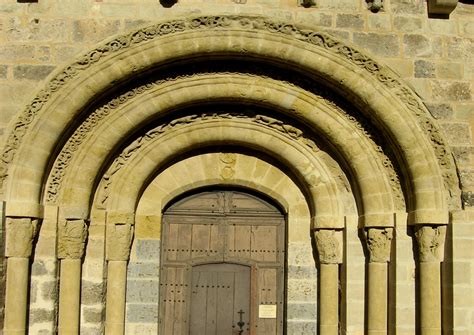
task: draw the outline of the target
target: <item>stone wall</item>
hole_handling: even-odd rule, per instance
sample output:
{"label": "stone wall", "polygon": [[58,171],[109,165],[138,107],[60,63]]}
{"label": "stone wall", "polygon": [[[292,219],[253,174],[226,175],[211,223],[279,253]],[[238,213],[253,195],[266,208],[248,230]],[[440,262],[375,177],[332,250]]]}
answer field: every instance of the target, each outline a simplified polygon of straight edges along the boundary
{"label": "stone wall", "polygon": [[472,171],[474,163],[473,131],[474,119],[472,115],[474,70],[472,65],[474,50],[473,34],[474,30],[474,5],[460,2],[448,20],[428,18],[426,2],[419,0],[399,0],[385,1],[384,9],[376,14],[369,11],[365,0],[345,0],[341,1],[319,0],[314,8],[305,8],[297,6],[296,0],[280,0],[278,4],[267,0],[251,0],[237,4],[230,0],[201,1],[197,0],[181,0],[170,8],[165,8],[156,0],[71,0],[65,1],[41,0],[36,3],[21,3],[14,0],[3,0],[0,4],[0,99],[2,103],[2,112],[0,122],[0,134],[4,134],[9,121],[32,97],[43,81],[52,71],[65,65],[100,41],[121,33],[165,19],[187,15],[195,15],[209,13],[231,13],[264,14],[278,19],[292,21],[321,29],[356,45],[393,69],[414,88],[423,99],[433,115],[439,122],[456,155],[466,206],[473,205],[474,178]]}
{"label": "stone wall", "polygon": [[[452,324],[456,334],[470,334],[474,328],[474,309],[472,305],[474,281],[474,40],[474,5],[467,2],[460,3],[448,19],[428,18],[426,2],[419,0],[384,0],[384,10],[377,13],[369,11],[364,0],[316,0],[316,6],[311,8],[299,7],[296,0],[251,0],[243,1],[221,0],[181,0],[171,8],[165,8],[156,0],[40,0],[36,3],[23,3],[13,0],[3,0],[0,4],[0,138],[5,135],[9,121],[27,104],[41,87],[49,74],[71,62],[75,57],[89,50],[97,43],[118,34],[162,20],[187,15],[230,13],[263,14],[277,19],[299,23],[323,30],[355,45],[394,70],[418,93],[443,130],[456,159],[466,212],[452,214],[454,223],[448,234],[446,272],[452,272],[452,279],[445,281],[445,289],[453,294],[445,298],[456,301],[454,319],[446,321]],[[149,287],[156,288],[158,284],[158,264],[159,240],[136,239],[134,243],[128,271],[127,312],[128,334],[152,332],[156,326],[156,296],[144,293]],[[92,229],[90,234],[87,255],[95,255],[84,263],[82,289],[82,322],[85,326],[84,333],[101,333],[95,325],[104,319],[103,310],[104,302],[103,223],[97,225],[97,236]],[[391,269],[391,275],[396,278],[398,291],[390,293],[397,306],[397,319],[392,321],[400,333],[412,334],[414,330],[415,266],[411,240],[404,225],[397,227],[396,269]],[[303,329],[305,334],[312,333],[317,313],[314,301],[316,294],[316,279],[311,286],[305,286],[308,278],[316,278],[316,271],[309,263],[307,249],[304,257],[289,255],[288,266],[289,273],[288,284],[307,289],[307,295],[289,297],[288,310],[289,325],[297,333]],[[38,333],[52,331],[55,292],[56,264],[37,256],[32,266],[30,305],[30,322]],[[362,320],[364,297],[364,256],[359,237],[353,232],[347,238],[347,265],[345,283],[352,298],[347,302],[350,312],[342,321],[354,326],[354,333],[363,328]]]}

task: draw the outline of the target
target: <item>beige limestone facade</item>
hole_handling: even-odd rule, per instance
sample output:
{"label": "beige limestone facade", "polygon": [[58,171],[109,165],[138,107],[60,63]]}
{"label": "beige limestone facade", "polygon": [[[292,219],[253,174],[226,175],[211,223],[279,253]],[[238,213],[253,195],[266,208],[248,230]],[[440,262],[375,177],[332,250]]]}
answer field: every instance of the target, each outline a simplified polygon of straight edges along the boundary
{"label": "beige limestone facade", "polygon": [[[178,334],[163,328],[163,256],[167,245],[163,243],[164,212],[180,198],[206,190],[240,190],[270,199],[285,217],[283,301],[276,314],[282,326],[271,332],[252,327],[240,334],[474,335],[474,5],[471,1],[409,0],[271,0],[0,0],[0,211],[1,215],[0,332],[6,335],[33,334]],[[180,329],[179,334],[194,334],[190,326]]]}

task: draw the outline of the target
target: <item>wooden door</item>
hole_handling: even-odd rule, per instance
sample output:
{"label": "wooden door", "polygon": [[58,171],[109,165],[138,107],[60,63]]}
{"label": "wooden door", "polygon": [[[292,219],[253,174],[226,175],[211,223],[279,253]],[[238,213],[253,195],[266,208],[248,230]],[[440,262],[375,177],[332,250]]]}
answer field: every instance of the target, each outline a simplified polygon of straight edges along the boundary
{"label": "wooden door", "polygon": [[236,321],[241,309],[245,325],[242,334],[260,335],[278,335],[283,333],[284,283],[285,233],[284,217],[275,206],[253,195],[237,191],[215,191],[200,193],[181,199],[166,210],[163,217],[160,286],[160,334],[171,335],[206,334],[230,335],[239,334]]}
{"label": "wooden door", "polygon": [[223,334],[242,335],[248,335],[250,328],[250,267],[242,265],[221,263],[219,264],[210,264],[194,266],[192,270],[191,302],[190,315],[190,335],[219,335]]}

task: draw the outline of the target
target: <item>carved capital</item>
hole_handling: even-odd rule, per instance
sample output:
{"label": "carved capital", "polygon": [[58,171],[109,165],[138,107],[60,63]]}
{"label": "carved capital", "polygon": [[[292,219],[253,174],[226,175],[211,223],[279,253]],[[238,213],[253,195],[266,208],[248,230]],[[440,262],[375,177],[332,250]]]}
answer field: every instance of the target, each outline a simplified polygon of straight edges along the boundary
{"label": "carved capital", "polygon": [[107,260],[112,261],[126,261],[129,259],[132,241],[133,241],[134,229],[133,225],[129,223],[121,224],[120,222],[115,224],[111,224],[107,226]]}
{"label": "carved capital", "polygon": [[369,262],[379,263],[388,262],[390,261],[391,242],[393,238],[393,228],[368,228],[365,233],[367,245],[369,252]]}
{"label": "carved capital", "polygon": [[421,225],[416,227],[415,228],[415,234],[417,242],[420,262],[439,262],[443,261],[444,257],[444,246],[446,231],[446,225]]}
{"label": "carved capital", "polygon": [[27,258],[32,255],[33,241],[37,233],[39,220],[32,218],[6,218],[6,236],[5,257],[14,257]]}
{"label": "carved capital", "polygon": [[314,230],[314,235],[318,252],[319,258],[320,263],[325,264],[337,264],[342,263],[342,233],[332,229],[320,229],[315,231]]}
{"label": "carved capital", "polygon": [[58,259],[81,259],[84,254],[86,240],[88,232],[88,227],[85,220],[79,219],[75,219],[71,220],[67,220],[59,223],[58,230]]}

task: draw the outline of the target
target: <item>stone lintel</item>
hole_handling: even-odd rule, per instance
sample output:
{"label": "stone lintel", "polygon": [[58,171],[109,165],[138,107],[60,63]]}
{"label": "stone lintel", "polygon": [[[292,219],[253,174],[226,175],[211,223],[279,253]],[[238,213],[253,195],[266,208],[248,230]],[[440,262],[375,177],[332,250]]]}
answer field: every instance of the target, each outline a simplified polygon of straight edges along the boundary
{"label": "stone lintel", "polygon": [[36,203],[24,202],[15,202],[7,201],[5,208],[5,213],[7,217],[16,217],[23,218],[27,217],[36,218],[43,218],[44,212],[44,207],[40,204]]}
{"label": "stone lintel", "polygon": [[448,224],[449,220],[449,211],[443,210],[431,209],[433,210],[415,210],[408,213],[408,224],[413,225],[422,225],[431,224],[444,225]]}
{"label": "stone lintel", "polygon": [[391,227],[395,226],[395,213],[391,212],[387,213],[371,213],[360,215],[359,219],[360,225],[367,228],[368,227]]}

